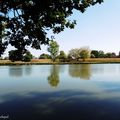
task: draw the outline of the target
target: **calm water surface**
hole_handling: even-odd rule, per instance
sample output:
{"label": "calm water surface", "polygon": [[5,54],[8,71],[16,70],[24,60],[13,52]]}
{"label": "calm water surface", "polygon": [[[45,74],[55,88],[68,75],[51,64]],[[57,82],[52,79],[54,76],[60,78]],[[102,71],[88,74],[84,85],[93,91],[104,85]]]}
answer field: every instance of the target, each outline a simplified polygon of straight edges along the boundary
{"label": "calm water surface", "polygon": [[3,119],[2,116],[8,116],[4,119],[17,120],[120,120],[120,64],[85,64],[81,65],[45,65],[11,66],[0,66],[0,120]]}

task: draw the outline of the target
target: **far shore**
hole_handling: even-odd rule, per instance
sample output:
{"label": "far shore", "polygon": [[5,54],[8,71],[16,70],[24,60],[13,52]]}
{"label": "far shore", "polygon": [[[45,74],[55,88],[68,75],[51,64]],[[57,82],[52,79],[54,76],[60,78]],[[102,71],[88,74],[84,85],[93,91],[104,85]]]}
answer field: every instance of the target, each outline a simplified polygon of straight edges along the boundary
{"label": "far shore", "polygon": [[89,58],[91,59],[86,59],[84,62],[82,59],[78,61],[75,61],[73,60],[69,62],[62,62],[58,61],[54,62],[50,59],[33,59],[29,62],[25,62],[19,61],[12,62],[9,60],[0,60],[0,65],[45,65],[60,64],[103,64],[116,63],[120,63],[120,58]]}

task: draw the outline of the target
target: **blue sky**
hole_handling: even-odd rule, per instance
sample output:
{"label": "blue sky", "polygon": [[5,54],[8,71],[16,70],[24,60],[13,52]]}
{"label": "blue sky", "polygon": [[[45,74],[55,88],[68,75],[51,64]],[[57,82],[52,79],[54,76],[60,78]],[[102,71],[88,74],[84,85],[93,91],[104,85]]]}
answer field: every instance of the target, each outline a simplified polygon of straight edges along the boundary
{"label": "blue sky", "polygon": [[105,1],[103,4],[88,8],[86,12],[82,14],[80,14],[77,12],[73,15],[73,19],[74,17],[77,21],[77,25],[75,29],[73,30],[67,30],[60,34],[56,36],[56,40],[57,40],[60,46],[60,49],[62,49],[66,51],[70,50],[72,48],[80,47],[84,46],[88,46],[92,49],[104,50],[106,52],[112,51],[118,53],[119,50],[120,52],[120,17],[119,13],[120,9],[120,0],[105,0]]}
{"label": "blue sky", "polygon": [[[69,50],[73,48],[78,48],[86,46],[89,46],[90,48],[91,49],[102,50],[105,52],[115,52],[117,55],[120,50],[120,12],[119,14],[120,8],[120,0],[104,0],[104,3],[89,7],[86,11],[86,12],[82,14],[82,13],[75,11],[74,10],[74,14],[71,17],[71,19],[73,19],[77,20],[77,24],[75,28],[76,29],[71,30],[69,29],[65,29],[65,31],[59,34],[55,35],[55,39],[58,43],[60,46],[60,50],[64,50],[67,54]],[[47,46],[42,46],[42,50],[37,51],[35,50],[30,49],[30,50],[35,56],[39,56],[42,53],[46,53],[47,51]]]}

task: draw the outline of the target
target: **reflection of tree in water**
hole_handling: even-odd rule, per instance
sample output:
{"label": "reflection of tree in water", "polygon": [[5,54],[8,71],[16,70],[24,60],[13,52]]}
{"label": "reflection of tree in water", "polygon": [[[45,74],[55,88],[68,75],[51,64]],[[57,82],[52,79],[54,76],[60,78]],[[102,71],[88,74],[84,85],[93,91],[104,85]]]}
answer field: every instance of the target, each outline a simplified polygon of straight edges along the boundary
{"label": "reflection of tree in water", "polygon": [[10,66],[9,69],[9,75],[12,76],[17,77],[21,77],[23,74],[23,67],[18,66],[20,67],[16,66],[12,67],[14,66]]}
{"label": "reflection of tree in water", "polygon": [[20,77],[24,75],[22,74],[29,75],[30,75],[32,71],[32,66],[27,66],[29,65],[25,66],[10,66],[9,69],[9,75],[15,77]]}
{"label": "reflection of tree in water", "polygon": [[48,75],[48,83],[53,87],[57,87],[60,81],[59,78],[60,66],[58,65],[55,65],[51,66],[51,73],[49,77]]}
{"label": "reflection of tree in water", "polygon": [[30,75],[32,72],[32,66],[30,65],[26,65],[25,68],[25,73],[26,75]]}
{"label": "reflection of tree in water", "polygon": [[79,65],[69,65],[69,72],[70,76],[78,78],[76,77],[80,77],[81,79],[85,79],[86,80],[90,79],[91,73],[90,68],[90,64],[83,64]]}

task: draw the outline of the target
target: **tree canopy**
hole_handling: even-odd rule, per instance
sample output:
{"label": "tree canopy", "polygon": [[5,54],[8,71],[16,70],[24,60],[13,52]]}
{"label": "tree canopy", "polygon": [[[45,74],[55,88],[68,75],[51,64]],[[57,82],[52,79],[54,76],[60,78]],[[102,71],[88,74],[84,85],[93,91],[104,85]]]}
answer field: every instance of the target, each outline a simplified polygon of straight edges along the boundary
{"label": "tree canopy", "polygon": [[21,53],[19,52],[21,51],[16,50],[12,50],[10,51],[9,52],[9,60],[13,61],[12,62],[16,61],[20,61],[21,60],[26,62],[30,62],[33,57],[31,53],[28,51],[25,52],[25,54]]}
{"label": "tree canopy", "polygon": [[67,57],[67,56],[64,51],[60,51],[60,54],[58,56],[59,60],[62,62],[66,61]]}
{"label": "tree canopy", "polygon": [[82,57],[83,61],[85,61],[86,58],[90,58],[91,54],[91,49],[90,51],[89,47],[82,47],[84,48],[80,48],[79,52],[80,56],[81,59]]}
{"label": "tree canopy", "polygon": [[51,57],[53,61],[54,62],[58,55],[59,51],[59,46],[57,42],[52,40],[51,40],[49,44],[49,46],[47,50],[49,51],[47,52],[50,52]]}
{"label": "tree canopy", "polygon": [[104,1],[102,0],[0,0],[0,57],[2,55],[9,44],[13,46],[17,49],[22,53],[21,51],[25,51],[27,46],[30,46],[36,49],[40,49],[40,45],[49,43],[50,38],[47,37],[47,31],[52,29],[53,33],[59,33],[65,29],[66,28],[73,28],[76,23],[76,21],[71,21],[67,18],[73,14],[73,10],[75,9],[83,13],[88,7],[94,5],[98,3],[102,3]]}
{"label": "tree canopy", "polygon": [[86,58],[90,58],[91,53],[91,49],[90,51],[89,47],[83,47],[79,48],[75,48],[70,50],[68,54],[68,57],[71,59],[77,60],[78,61],[81,57],[84,61]]}

